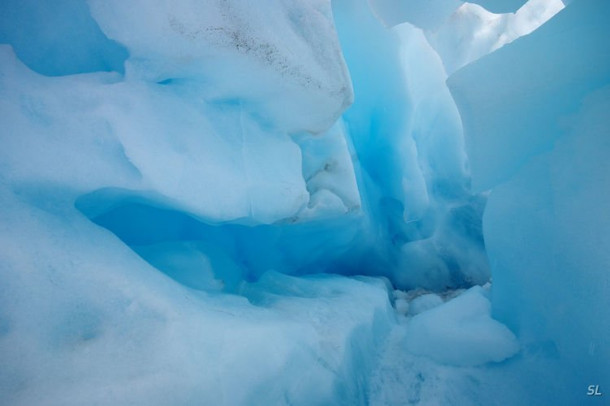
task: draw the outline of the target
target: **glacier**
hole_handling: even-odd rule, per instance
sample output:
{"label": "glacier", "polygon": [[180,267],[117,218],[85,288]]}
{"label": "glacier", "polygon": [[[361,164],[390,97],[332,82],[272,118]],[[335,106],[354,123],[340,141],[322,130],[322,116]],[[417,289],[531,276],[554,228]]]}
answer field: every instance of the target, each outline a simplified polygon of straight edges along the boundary
{"label": "glacier", "polygon": [[237,0],[51,0],[4,0],[0,5],[0,344],[0,405],[438,405],[603,404],[610,386],[610,215],[610,89],[609,4],[604,0],[271,0],[256,3]]}

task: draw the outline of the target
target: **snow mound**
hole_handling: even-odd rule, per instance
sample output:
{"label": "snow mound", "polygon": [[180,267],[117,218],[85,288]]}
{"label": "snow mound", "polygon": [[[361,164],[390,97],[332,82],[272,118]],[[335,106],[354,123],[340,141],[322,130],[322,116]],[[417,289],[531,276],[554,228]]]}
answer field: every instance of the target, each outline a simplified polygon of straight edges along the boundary
{"label": "snow mound", "polygon": [[[413,354],[426,356],[442,364],[461,366],[480,365],[489,362],[499,362],[511,357],[517,353],[519,349],[516,337],[508,328],[491,317],[491,306],[485,291],[479,287],[473,287],[456,298],[414,316],[407,324],[406,347]],[[431,297],[427,295],[419,297],[421,301],[431,302]],[[441,300],[437,295],[436,299]]]}

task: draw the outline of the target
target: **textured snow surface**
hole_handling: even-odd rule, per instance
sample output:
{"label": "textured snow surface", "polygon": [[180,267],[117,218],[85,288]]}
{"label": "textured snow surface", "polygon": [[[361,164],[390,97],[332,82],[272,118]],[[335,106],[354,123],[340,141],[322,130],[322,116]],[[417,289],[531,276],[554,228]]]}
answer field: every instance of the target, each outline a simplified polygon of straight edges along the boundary
{"label": "textured snow surface", "polygon": [[[610,387],[609,317],[610,265],[610,119],[610,3],[604,0],[459,1],[455,0],[310,0],[228,1],[8,0],[0,2],[0,366],[0,405],[441,405],[602,404]],[[586,397],[589,385],[599,385],[603,397]]]}
{"label": "textured snow surface", "polygon": [[[431,302],[426,305],[432,309],[422,313],[420,309],[415,310],[419,313],[409,322],[406,338],[406,346],[409,351],[418,355],[424,355],[442,364],[466,366],[484,364],[491,361],[501,361],[514,355],[518,350],[518,345],[514,336],[505,326],[492,319],[490,313],[491,307],[484,291],[479,287],[473,287],[465,293],[443,305],[435,306]],[[423,298],[430,302],[433,296],[426,295],[414,300],[412,307],[421,308]]]}
{"label": "textured snow surface", "polygon": [[273,118],[275,124],[288,131],[320,131],[331,125],[352,100],[351,86],[334,28],[329,0],[301,1],[273,0],[254,7],[249,2],[237,1],[230,2],[217,0],[202,2],[192,0],[170,1],[165,0],[113,1],[90,0],[89,4],[94,17],[108,37],[125,45],[131,54],[126,66],[128,77],[143,78],[148,81],[179,83],[190,89],[199,88],[206,100],[221,100],[246,104],[266,119]]}
{"label": "textured snow surface", "polygon": [[[34,215],[38,218],[22,218],[21,230],[29,230],[28,234],[1,235],[5,252],[2,271],[2,333],[0,347],[4,367],[0,373],[1,404],[20,405],[144,404],[157,405],[223,404],[228,405],[272,404],[362,404],[365,398],[364,387],[358,383],[366,378],[372,364],[372,349],[386,336],[392,319],[385,285],[371,281],[331,277],[300,279],[269,273],[256,283],[242,286],[244,297],[207,295],[176,285],[140,260],[110,235],[97,232],[84,218],[71,218],[72,233],[81,239],[58,238],[53,231],[60,218],[42,210]],[[29,243],[38,253],[37,257],[19,258],[16,246]],[[3,197],[4,206],[12,209],[10,198]],[[11,224],[3,215],[3,224]]]}
{"label": "textured snow surface", "polygon": [[[157,194],[154,200],[182,208],[200,217],[224,220],[251,217],[253,221],[269,222],[291,216],[307,203],[308,195],[301,173],[301,156],[298,148],[286,134],[262,130],[259,124],[245,117],[240,107],[223,110],[222,106],[194,105],[162,85],[121,81],[116,74],[93,74],[74,77],[48,78],[27,70],[7,47],[2,46],[2,61],[3,113],[12,118],[3,129],[7,135],[2,154],[6,156],[6,181],[23,182],[36,179],[58,183],[73,194],[109,187],[141,190]],[[286,162],[278,161],[277,156],[285,156]],[[271,175],[278,181],[269,182]]]}
{"label": "textured snow surface", "polygon": [[443,61],[444,67],[449,75],[463,66],[535,30],[558,12],[564,8],[564,3],[560,0],[530,0],[514,13],[510,12],[498,14],[493,13],[476,4],[466,3],[460,7],[436,29],[426,31],[426,36]]}

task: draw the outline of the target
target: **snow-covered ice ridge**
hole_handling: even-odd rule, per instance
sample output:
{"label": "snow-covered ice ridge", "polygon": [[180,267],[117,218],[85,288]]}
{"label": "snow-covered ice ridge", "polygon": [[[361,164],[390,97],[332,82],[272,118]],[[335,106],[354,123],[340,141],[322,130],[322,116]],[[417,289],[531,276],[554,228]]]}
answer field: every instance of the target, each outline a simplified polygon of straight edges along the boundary
{"label": "snow-covered ice ridge", "polygon": [[0,10],[0,405],[564,405],[603,404],[610,391],[610,115],[610,2],[603,0],[278,0],[2,0]]}

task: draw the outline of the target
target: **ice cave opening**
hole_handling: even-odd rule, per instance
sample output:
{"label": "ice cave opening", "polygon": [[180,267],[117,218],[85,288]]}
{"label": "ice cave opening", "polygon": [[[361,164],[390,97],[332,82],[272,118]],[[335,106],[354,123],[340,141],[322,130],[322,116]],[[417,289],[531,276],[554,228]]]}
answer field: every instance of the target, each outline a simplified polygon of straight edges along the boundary
{"label": "ice cave opening", "polygon": [[546,405],[603,404],[610,386],[610,213],[610,45],[610,2],[603,0],[270,0],[256,3],[237,0],[5,0],[0,3],[0,363],[0,405],[20,405]]}

